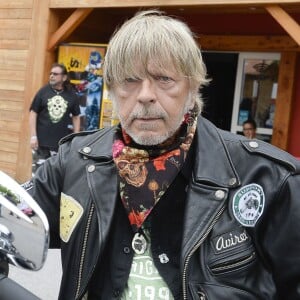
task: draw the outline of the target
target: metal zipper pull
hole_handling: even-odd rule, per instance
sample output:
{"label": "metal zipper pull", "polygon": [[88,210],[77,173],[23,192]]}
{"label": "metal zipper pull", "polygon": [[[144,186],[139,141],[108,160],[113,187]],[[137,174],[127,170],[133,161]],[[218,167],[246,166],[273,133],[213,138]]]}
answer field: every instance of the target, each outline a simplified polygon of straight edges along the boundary
{"label": "metal zipper pull", "polygon": [[206,298],[206,296],[204,292],[200,291],[198,292],[199,298],[199,300],[205,300]]}

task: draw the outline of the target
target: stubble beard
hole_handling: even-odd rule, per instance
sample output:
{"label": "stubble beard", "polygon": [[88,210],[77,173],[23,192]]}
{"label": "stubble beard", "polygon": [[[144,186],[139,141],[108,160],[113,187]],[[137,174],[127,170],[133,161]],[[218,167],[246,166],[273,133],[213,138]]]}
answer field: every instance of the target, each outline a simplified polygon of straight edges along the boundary
{"label": "stubble beard", "polygon": [[171,128],[162,134],[152,135],[151,131],[153,132],[157,127],[156,123],[142,125],[141,124],[139,128],[142,134],[137,133],[131,129],[131,125],[135,119],[142,118],[159,118],[163,122],[167,123],[169,116],[165,112],[159,111],[153,109],[149,109],[146,105],[142,106],[139,110],[135,109],[129,116],[126,120],[118,114],[118,107],[114,100],[115,110],[118,115],[122,127],[126,132],[133,140],[136,144],[147,146],[153,146],[158,145],[164,142],[175,134],[178,130],[182,124],[185,115],[189,109],[189,104],[191,95],[189,95],[186,104],[177,120],[173,123]]}

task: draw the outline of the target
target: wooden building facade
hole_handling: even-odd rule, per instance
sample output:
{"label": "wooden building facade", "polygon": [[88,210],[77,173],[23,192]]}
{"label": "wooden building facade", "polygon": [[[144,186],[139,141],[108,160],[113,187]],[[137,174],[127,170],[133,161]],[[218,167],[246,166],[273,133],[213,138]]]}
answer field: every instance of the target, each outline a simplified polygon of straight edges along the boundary
{"label": "wooden building facade", "polygon": [[1,0],[0,8],[0,170],[9,174],[21,182],[27,180],[31,175],[31,153],[29,142],[28,110],[34,94],[47,80],[50,65],[57,60],[57,48],[62,43],[74,42],[85,43],[106,43],[117,26],[141,9],[158,8],[185,21],[197,35],[203,51],[226,52],[249,52],[280,53],[280,60],[278,78],[278,88],[272,138],[271,143],[296,156],[300,156],[299,128],[300,124],[300,64],[299,60],[300,42],[300,2],[289,0],[280,1],[260,0],[171,0],[152,1],[148,0],[110,0]]}

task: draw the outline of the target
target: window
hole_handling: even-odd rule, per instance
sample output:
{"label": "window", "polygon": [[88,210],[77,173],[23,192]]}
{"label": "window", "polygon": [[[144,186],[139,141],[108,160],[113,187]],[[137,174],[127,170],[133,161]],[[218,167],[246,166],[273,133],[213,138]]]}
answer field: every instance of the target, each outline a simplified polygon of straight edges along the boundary
{"label": "window", "polygon": [[242,123],[248,119],[254,119],[257,124],[257,137],[265,140],[270,141],[272,135],[272,131],[276,105],[278,74],[280,58],[280,55],[276,53],[240,53],[239,57],[235,91],[231,127],[231,131],[237,133],[242,133]]}

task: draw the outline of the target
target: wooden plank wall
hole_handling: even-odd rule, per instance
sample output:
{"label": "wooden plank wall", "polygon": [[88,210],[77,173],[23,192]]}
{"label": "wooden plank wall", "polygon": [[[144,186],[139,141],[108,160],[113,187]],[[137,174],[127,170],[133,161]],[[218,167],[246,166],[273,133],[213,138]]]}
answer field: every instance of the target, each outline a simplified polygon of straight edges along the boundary
{"label": "wooden plank wall", "polygon": [[45,82],[45,60],[47,59],[46,50],[49,26],[49,17],[50,13],[48,0],[1,0],[0,3],[0,169],[20,182],[23,182],[31,177],[31,155],[29,131],[29,107],[33,97],[36,92]]}
{"label": "wooden plank wall", "polygon": [[28,54],[32,17],[32,10],[33,0],[1,0],[0,5],[0,169],[15,178],[17,174],[17,166],[20,136],[22,133],[22,125],[21,121],[24,113],[23,108],[25,84],[26,72],[26,66]]}

